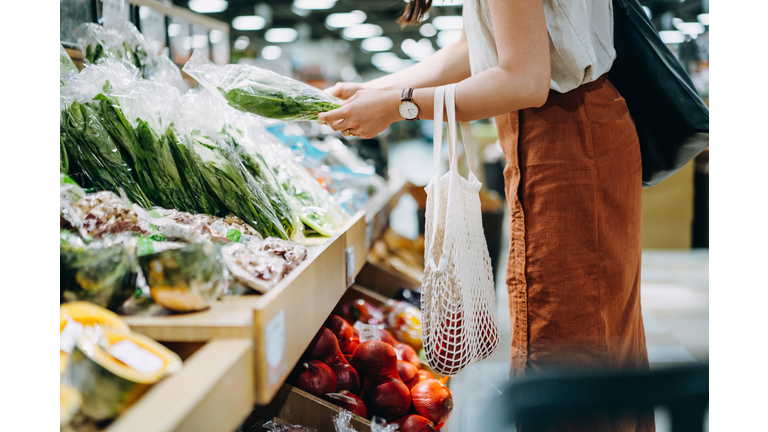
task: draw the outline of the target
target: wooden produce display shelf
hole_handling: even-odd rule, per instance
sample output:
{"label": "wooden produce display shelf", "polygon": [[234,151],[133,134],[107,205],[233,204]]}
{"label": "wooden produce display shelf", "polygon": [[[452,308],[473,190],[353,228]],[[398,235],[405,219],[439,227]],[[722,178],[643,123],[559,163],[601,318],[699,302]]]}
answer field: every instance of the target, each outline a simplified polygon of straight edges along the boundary
{"label": "wooden produce display shelf", "polygon": [[154,386],[135,403],[105,428],[103,432],[231,432],[237,429],[253,408],[254,400],[252,357],[252,341],[245,339],[226,340],[216,339],[207,343],[184,361],[183,367],[178,373],[163,380]]}
{"label": "wooden produce display shelf", "polygon": [[216,302],[207,310],[184,314],[172,313],[158,306],[140,314],[123,317],[132,330],[146,335],[161,342],[204,342],[215,339],[243,339],[252,342],[251,381],[255,383],[255,404],[266,405],[272,400],[310,342],[362,268],[373,238],[383,232],[388,222],[389,213],[405,187],[406,181],[396,176],[391,178],[386,187],[371,198],[364,210],[353,216],[339,232],[319,245],[308,245],[308,258],[295,270],[271,290],[262,295],[228,296]]}

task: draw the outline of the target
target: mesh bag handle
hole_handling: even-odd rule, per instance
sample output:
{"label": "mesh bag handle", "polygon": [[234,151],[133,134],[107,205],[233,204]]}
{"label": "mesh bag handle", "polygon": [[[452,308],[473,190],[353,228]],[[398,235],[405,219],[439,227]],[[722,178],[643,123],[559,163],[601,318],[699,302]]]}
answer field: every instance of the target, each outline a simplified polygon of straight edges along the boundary
{"label": "mesh bag handle", "polygon": [[[443,108],[445,108],[448,134],[449,176],[458,176],[458,162],[457,135],[455,109],[455,84],[436,87],[434,98],[434,128],[433,151],[433,182],[436,186],[439,182],[440,163],[443,132]],[[455,213],[448,212],[446,219],[446,227],[444,232],[443,249],[436,265],[432,258],[432,247],[436,242],[436,230],[432,232],[432,237],[427,246],[429,252],[427,264],[434,266],[436,273],[440,276],[445,270],[453,244],[452,240],[455,234]],[[475,176],[474,146],[472,140],[469,122],[461,122],[462,140],[470,173]],[[455,208],[455,198],[454,181],[449,183],[448,198],[448,208]],[[438,186],[435,190],[436,201],[440,202],[440,189]],[[438,215],[436,212],[433,216],[433,224],[437,224]]]}

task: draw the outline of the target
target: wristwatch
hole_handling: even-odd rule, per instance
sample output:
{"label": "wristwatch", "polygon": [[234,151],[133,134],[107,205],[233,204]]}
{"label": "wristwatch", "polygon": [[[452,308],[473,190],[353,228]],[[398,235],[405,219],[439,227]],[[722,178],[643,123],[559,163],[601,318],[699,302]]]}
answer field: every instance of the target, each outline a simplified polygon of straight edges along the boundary
{"label": "wristwatch", "polygon": [[401,116],[406,120],[413,121],[418,120],[419,108],[413,101],[412,97],[414,89],[412,88],[406,88],[403,92],[400,104],[398,109]]}

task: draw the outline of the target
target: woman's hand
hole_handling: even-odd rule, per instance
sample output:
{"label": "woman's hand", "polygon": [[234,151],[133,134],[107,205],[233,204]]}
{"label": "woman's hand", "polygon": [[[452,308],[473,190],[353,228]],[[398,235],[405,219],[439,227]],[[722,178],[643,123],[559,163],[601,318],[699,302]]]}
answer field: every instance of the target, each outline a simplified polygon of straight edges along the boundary
{"label": "woman's hand", "polygon": [[339,82],[324,91],[328,93],[335,97],[346,100],[350,98],[356,94],[360,90],[366,89],[365,83],[347,82]]}
{"label": "woman's hand", "polygon": [[379,134],[394,122],[402,119],[398,111],[401,95],[401,91],[358,90],[353,96],[342,102],[343,106],[335,110],[318,114],[319,119],[325,122],[335,131],[341,131],[345,135],[353,135],[363,138],[371,138]]}

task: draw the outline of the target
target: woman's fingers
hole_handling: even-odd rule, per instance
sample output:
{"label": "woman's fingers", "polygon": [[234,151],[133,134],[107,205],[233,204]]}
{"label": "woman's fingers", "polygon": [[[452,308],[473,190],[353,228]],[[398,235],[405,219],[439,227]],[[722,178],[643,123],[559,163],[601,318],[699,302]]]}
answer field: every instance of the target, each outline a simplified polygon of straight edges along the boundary
{"label": "woman's fingers", "polygon": [[318,118],[326,123],[330,124],[336,121],[344,118],[348,111],[347,106],[343,106],[337,109],[326,112],[322,112],[318,113]]}
{"label": "woman's fingers", "polygon": [[324,90],[326,92],[331,95],[335,97],[341,98],[343,93],[343,84],[341,83],[336,83],[335,85]]}

